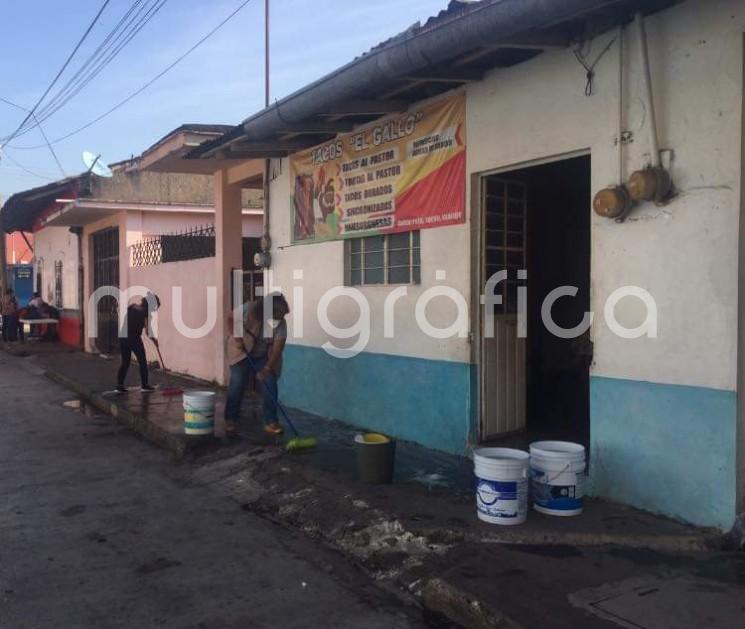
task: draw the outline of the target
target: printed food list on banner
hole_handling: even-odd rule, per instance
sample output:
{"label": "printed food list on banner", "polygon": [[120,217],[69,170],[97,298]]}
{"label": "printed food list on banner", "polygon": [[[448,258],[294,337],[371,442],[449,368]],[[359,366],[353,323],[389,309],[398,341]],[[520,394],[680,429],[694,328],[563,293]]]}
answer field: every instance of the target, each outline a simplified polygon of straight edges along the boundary
{"label": "printed food list on banner", "polygon": [[290,173],[294,188],[291,200],[293,219],[293,243],[300,243],[442,226],[465,222],[465,96],[461,94],[429,104],[403,114],[391,116],[314,148],[294,154],[290,159]]}

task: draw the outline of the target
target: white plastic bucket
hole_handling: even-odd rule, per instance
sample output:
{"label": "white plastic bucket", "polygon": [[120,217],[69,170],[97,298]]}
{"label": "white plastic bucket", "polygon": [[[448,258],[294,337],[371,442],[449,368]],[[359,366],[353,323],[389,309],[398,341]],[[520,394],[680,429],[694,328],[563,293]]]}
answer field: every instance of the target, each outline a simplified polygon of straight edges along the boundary
{"label": "white plastic bucket", "polygon": [[477,517],[484,522],[503,525],[514,525],[523,523],[527,516],[528,476],[529,456],[527,452],[506,448],[479,448],[474,451],[474,472],[475,476]]}
{"label": "white plastic bucket", "polygon": [[530,462],[531,492],[534,510],[545,514],[563,516],[572,516],[582,513],[583,507],[585,473],[585,448],[580,444],[558,441],[540,441],[530,444]]}
{"label": "white plastic bucket", "polygon": [[184,424],[184,430],[186,435],[209,435],[214,433],[214,423],[215,393],[210,391],[188,391],[183,394]]}

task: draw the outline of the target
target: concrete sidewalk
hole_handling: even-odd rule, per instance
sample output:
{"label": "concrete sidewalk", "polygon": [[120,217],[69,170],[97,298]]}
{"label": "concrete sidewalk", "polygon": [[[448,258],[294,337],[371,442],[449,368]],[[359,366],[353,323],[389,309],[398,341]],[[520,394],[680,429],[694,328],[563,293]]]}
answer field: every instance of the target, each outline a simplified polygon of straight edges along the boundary
{"label": "concrete sidewalk", "polygon": [[[406,441],[397,443],[394,485],[382,489],[359,484],[357,480],[354,438],[360,429],[291,409],[292,422],[302,433],[317,436],[318,446],[315,450],[281,459],[312,474],[316,482],[326,479],[345,484],[365,494],[365,499],[377,508],[391,512],[399,520],[428,522],[430,526],[457,536],[464,532],[467,539],[482,542],[600,545],[611,543],[630,547],[672,550],[704,550],[719,545],[719,537],[711,532],[684,525],[665,518],[606,501],[588,499],[584,515],[574,518],[556,518],[532,512],[527,522],[519,527],[503,527],[484,524],[475,518],[472,465],[469,459],[437,452]],[[83,353],[64,351],[63,345],[58,352],[50,351],[31,356],[29,360],[44,371],[48,377],[66,386],[86,403],[106,412],[152,442],[181,456],[189,453],[229,458],[251,446],[280,449],[289,434],[282,438],[266,435],[261,429],[258,401],[254,396],[247,399],[239,427],[240,441],[225,440],[223,416],[225,392],[212,384],[151,369],[151,382],[162,387],[216,391],[215,439],[208,442],[186,436],[183,430],[183,413],[180,395],[165,395],[160,391],[142,394],[136,386],[125,395],[112,395],[119,361]],[[128,376],[129,383],[137,378],[135,365]]]}
{"label": "concrete sidewalk", "polygon": [[[217,393],[217,439],[194,450],[183,433],[181,398],[134,391],[122,396],[103,395],[114,384],[117,361],[79,353],[46,352],[27,359],[51,378],[67,386],[85,403],[95,405],[150,440],[190,460],[192,480],[236,501],[242,508],[319,539],[354,558],[371,573],[417,594],[425,605],[464,626],[629,627],[700,627],[700,622],[661,624],[653,609],[667,609],[671,601],[689,610],[689,618],[701,620],[700,605],[715,605],[707,627],[725,627],[732,612],[731,597],[744,600],[745,556],[718,552],[721,536],[606,501],[588,500],[584,515],[572,518],[552,518],[531,511],[527,523],[516,528],[486,525],[476,519],[469,460],[439,453],[405,442],[398,442],[395,483],[389,486],[365,486],[356,479],[353,438],[357,428],[292,410],[291,417],[301,432],[318,436],[319,448],[305,454],[289,455],[281,448],[282,441],[261,432],[254,402],[246,405],[239,441],[223,440],[222,413],[225,392],[206,383],[153,371],[153,383],[184,388],[213,388]],[[644,605],[633,599],[645,591]]]}

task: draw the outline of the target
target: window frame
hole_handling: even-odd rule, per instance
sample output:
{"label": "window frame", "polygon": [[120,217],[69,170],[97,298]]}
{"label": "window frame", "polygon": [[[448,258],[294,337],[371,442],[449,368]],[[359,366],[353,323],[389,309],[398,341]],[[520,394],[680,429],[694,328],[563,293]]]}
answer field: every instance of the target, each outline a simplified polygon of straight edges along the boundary
{"label": "window frame", "polygon": [[[398,232],[391,234],[378,234],[344,239],[344,282],[346,286],[364,287],[417,285],[421,284],[421,230],[411,230],[404,232]],[[408,248],[408,265],[395,265],[395,269],[408,268],[409,280],[404,282],[390,281],[391,266],[390,261],[391,252],[407,251]],[[383,267],[366,268],[365,253],[379,253],[379,249],[367,252],[365,244],[373,238],[383,238]],[[397,248],[391,249],[390,238],[402,234],[408,235],[408,246],[404,248]],[[382,270],[383,276],[383,281],[377,282],[368,282],[365,274],[371,270],[377,271]],[[355,270],[359,272],[361,279],[357,282],[352,282],[352,275]],[[359,268],[353,268],[353,256],[359,256],[360,264]],[[353,251],[353,243],[360,243],[359,251]],[[415,251],[419,252],[418,261],[415,263]]]}

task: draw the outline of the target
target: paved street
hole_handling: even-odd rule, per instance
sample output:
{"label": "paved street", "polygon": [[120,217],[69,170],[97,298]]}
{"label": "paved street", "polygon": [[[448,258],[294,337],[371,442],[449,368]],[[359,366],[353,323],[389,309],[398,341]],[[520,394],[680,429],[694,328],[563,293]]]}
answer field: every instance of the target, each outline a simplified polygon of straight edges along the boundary
{"label": "paved street", "polygon": [[118,428],[110,418],[64,406],[71,394],[40,375],[28,372],[28,361],[0,353],[0,430],[0,625],[3,629],[86,628],[96,629],[164,627],[198,629],[249,629],[257,627],[399,627],[424,626],[420,612],[390,592],[384,592],[338,555],[238,508],[234,502],[214,496],[205,488],[188,485],[184,469],[172,463],[167,455]]}

